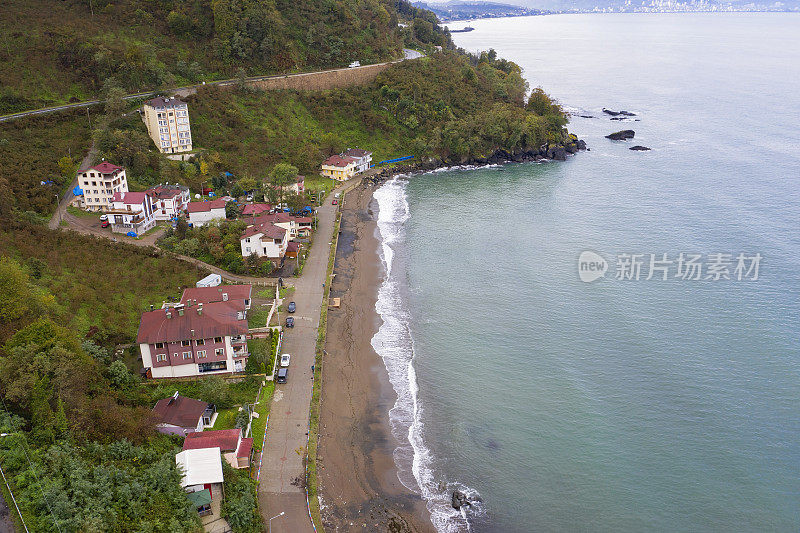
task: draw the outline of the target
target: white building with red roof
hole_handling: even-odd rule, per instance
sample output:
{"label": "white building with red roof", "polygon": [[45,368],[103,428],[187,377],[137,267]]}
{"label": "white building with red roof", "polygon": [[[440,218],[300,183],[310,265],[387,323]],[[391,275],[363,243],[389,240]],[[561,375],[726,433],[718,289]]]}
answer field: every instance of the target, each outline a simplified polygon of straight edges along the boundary
{"label": "white building with red roof", "polygon": [[232,467],[237,469],[250,467],[253,439],[251,438],[243,438],[241,429],[230,429],[226,430],[214,430],[189,433],[184,440],[183,451],[189,450],[213,448],[219,448],[223,457]]}
{"label": "white building with red roof", "polygon": [[85,170],[79,171],[77,177],[79,186],[83,192],[83,206],[90,211],[108,211],[112,206],[112,196],[118,192],[128,192],[128,184],[125,169],[119,166],[104,161],[99,164]]}
{"label": "white building with red roof", "polygon": [[171,220],[185,211],[190,201],[190,195],[189,188],[183,185],[171,184],[167,183],[153,187],[145,191],[147,195],[151,197],[153,205],[156,220]]}
{"label": "white building with red roof", "polygon": [[220,199],[206,202],[190,202],[186,208],[189,218],[189,223],[194,227],[199,227],[214,221],[227,219],[225,210],[226,202],[225,200]]}
{"label": "white building with red roof", "polygon": [[247,309],[249,305],[249,285],[243,290],[237,286],[186,289],[181,302],[177,305],[143,313],[137,335],[143,366],[148,377],[165,378],[209,375],[244,371],[249,354],[246,339],[248,332]]}
{"label": "white building with red roof", "polygon": [[122,233],[134,232],[139,236],[155,226],[156,222],[152,200],[145,192],[115,192],[112,197],[111,207],[106,211],[113,232]]}
{"label": "white building with red roof", "polygon": [[[310,217],[297,217],[284,212],[279,212],[254,218],[248,221],[249,225],[241,236],[240,241],[242,256],[247,257],[254,254],[259,257],[266,257],[272,260],[280,261],[286,254],[290,242],[299,236],[310,234],[313,222]],[[293,247],[293,251],[296,257],[297,247]]]}

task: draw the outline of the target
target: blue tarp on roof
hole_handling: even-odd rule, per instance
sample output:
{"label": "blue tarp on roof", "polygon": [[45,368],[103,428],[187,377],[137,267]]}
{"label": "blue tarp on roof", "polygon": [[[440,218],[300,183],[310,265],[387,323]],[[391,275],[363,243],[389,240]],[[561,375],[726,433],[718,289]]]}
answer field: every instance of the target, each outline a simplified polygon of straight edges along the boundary
{"label": "blue tarp on roof", "polygon": [[74,196],[79,196],[83,195],[83,193],[82,189],[78,186],[76,186],[72,191]]}

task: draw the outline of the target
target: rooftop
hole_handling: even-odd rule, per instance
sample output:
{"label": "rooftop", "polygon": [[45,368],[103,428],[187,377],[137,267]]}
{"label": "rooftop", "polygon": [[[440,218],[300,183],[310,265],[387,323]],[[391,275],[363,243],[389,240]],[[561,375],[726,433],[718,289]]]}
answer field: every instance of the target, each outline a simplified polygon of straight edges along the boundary
{"label": "rooftop", "polygon": [[239,285],[222,285],[211,287],[193,287],[185,289],[181,298],[181,303],[186,303],[192,300],[203,303],[209,303],[235,300],[242,301],[251,298],[252,286],[248,284],[243,284]]}
{"label": "rooftop", "polygon": [[208,212],[214,209],[225,208],[226,204],[225,200],[220,199],[206,202],[190,202],[187,207],[187,211],[190,213],[203,212]]}
{"label": "rooftop", "polygon": [[147,105],[154,108],[170,108],[186,106],[187,104],[178,98],[172,97],[165,98],[161,97],[156,97],[144,103]]}
{"label": "rooftop", "polygon": [[180,427],[196,427],[200,418],[209,405],[207,402],[185,397],[179,395],[159,400],[152,410],[158,422],[173,425]]}
{"label": "rooftop", "polygon": [[239,441],[241,437],[241,429],[230,429],[226,430],[214,430],[188,433],[184,441],[183,450],[210,448],[218,447],[222,452],[228,452],[237,450],[239,446]]}
{"label": "rooftop", "polygon": [[244,306],[241,300],[229,300],[189,306],[154,310],[143,313],[141,317],[137,338],[137,342],[151,344],[158,342],[172,342],[193,339],[205,339],[220,336],[233,336],[246,334],[248,330],[248,324],[244,312]]}
{"label": "rooftop", "polygon": [[271,211],[273,206],[271,204],[263,203],[254,203],[245,205],[242,210],[242,215],[247,216],[252,216],[257,215]]}
{"label": "rooftop", "polygon": [[144,203],[147,196],[145,192],[115,192],[112,198],[114,202],[120,202],[126,204],[131,204],[140,205]]}
{"label": "rooftop", "polygon": [[223,475],[220,449],[216,447],[181,451],[176,456],[176,464],[183,470],[183,477],[181,483],[183,487],[216,483],[223,483]]}
{"label": "rooftop", "polygon": [[112,174],[117,171],[122,170],[122,167],[112,164],[106,161],[100,163],[90,168],[103,174]]}
{"label": "rooftop", "polygon": [[284,238],[288,230],[285,228],[281,228],[271,221],[265,221],[246,228],[239,239],[242,239],[260,234],[270,238]]}
{"label": "rooftop", "polygon": [[365,157],[373,153],[366,150],[355,148],[352,149],[349,149],[342,154],[342,155],[356,158],[360,158]]}
{"label": "rooftop", "polygon": [[169,199],[179,195],[188,190],[188,187],[181,185],[160,184],[145,191],[146,194],[154,198],[161,199]]}
{"label": "rooftop", "polygon": [[324,166],[328,166],[339,167],[343,168],[355,163],[355,159],[347,156],[343,157],[339,155],[332,155],[321,164]]}

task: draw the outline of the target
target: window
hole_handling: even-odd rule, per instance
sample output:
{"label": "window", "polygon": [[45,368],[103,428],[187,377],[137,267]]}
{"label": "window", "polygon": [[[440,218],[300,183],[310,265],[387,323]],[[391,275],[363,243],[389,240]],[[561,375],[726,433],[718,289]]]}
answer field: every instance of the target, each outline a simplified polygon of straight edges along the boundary
{"label": "window", "polygon": [[192,341],[187,340],[183,340],[182,342],[181,340],[181,346],[190,346],[191,342]]}
{"label": "window", "polygon": [[249,255],[251,253],[251,249],[250,247],[246,247],[246,253]]}
{"label": "window", "polygon": [[196,346],[203,346],[204,344],[204,339],[200,339],[196,340]]}
{"label": "window", "polygon": [[214,340],[215,343],[222,343],[223,341],[222,337],[215,337]]}
{"label": "window", "polygon": [[190,359],[192,356],[191,352],[183,352],[183,359]]}
{"label": "window", "polygon": [[206,356],[206,352],[205,350],[201,350],[196,352],[196,354],[198,358],[205,358]]}
{"label": "window", "polygon": [[224,349],[222,348],[219,348],[215,349],[215,355],[218,356],[223,356],[224,354]]}
{"label": "window", "polygon": [[157,354],[156,357],[156,361],[158,362],[162,362],[167,360],[167,355],[165,354]]}
{"label": "window", "polygon": [[160,342],[156,342],[155,345],[156,349],[163,349],[164,345],[164,343]]}

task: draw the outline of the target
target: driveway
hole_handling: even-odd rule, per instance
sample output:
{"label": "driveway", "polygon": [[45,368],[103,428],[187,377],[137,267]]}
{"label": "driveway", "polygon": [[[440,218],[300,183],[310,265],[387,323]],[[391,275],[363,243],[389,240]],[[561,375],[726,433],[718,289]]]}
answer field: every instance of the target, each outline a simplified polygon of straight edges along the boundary
{"label": "driveway", "polygon": [[[266,524],[269,518],[284,512],[284,516],[274,519],[271,526],[274,533],[313,532],[306,505],[304,462],[308,437],[309,413],[313,381],[311,367],[315,361],[316,341],[323,295],[323,282],[326,276],[335,218],[338,206],[332,206],[330,195],[318,211],[318,228],[302,275],[295,283],[295,291],[292,299],[296,302],[295,327],[284,331],[282,352],[292,354],[287,384],[277,384],[272,401],[269,423],[264,446],[260,485],[258,491],[260,508]],[[355,186],[361,181],[356,178],[337,188],[334,193]]]}

